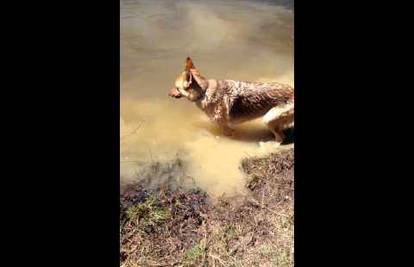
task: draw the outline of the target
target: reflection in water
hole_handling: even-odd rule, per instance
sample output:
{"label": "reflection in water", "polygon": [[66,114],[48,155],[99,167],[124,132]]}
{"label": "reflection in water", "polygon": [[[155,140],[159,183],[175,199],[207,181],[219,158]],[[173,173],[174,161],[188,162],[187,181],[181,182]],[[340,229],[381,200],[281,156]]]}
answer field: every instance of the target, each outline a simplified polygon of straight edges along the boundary
{"label": "reflection in water", "polygon": [[235,137],[231,139],[221,136],[219,131],[195,105],[184,99],[173,99],[166,96],[176,77],[183,69],[184,61],[187,56],[191,56],[202,75],[208,78],[262,81],[278,81],[293,85],[293,14],[291,1],[242,1],[238,0],[220,1],[143,1],[121,0],[121,182],[125,183],[136,177],[136,172],[141,172],[148,162],[170,162],[178,157],[184,161],[184,168],[177,175],[192,176],[198,185],[214,195],[225,193],[230,194],[243,191],[244,178],[239,169],[239,162],[242,157],[264,153],[274,150],[271,141],[262,146],[258,142],[271,140],[272,136],[259,121],[239,126]]}

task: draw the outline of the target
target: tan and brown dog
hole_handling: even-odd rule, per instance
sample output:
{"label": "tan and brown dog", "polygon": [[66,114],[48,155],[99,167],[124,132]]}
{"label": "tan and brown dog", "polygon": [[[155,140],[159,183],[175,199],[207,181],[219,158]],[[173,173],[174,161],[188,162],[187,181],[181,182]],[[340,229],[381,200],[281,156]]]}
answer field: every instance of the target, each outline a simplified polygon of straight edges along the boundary
{"label": "tan and brown dog", "polygon": [[188,57],[185,64],[185,69],[177,78],[175,82],[175,87],[170,90],[169,96],[177,98],[185,97],[196,104],[200,109],[204,111],[211,120],[215,122],[222,128],[225,135],[231,135],[233,125],[262,117],[265,124],[273,133],[277,142],[282,142],[284,138],[283,130],[287,127],[292,127],[294,122],[294,88],[288,85],[274,82],[250,82],[226,80],[207,79],[201,76],[200,72],[196,69],[190,57]]}

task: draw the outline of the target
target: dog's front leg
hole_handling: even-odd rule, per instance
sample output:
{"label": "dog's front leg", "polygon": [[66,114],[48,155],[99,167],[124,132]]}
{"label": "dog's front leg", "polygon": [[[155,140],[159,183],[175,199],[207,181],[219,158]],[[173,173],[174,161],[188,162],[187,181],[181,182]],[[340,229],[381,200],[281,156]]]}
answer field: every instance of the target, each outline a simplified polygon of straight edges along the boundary
{"label": "dog's front leg", "polygon": [[228,136],[233,136],[234,131],[235,130],[231,128],[227,125],[222,125],[221,127],[223,134],[223,135]]}
{"label": "dog's front leg", "polygon": [[220,128],[223,134],[223,135],[228,136],[232,136],[234,131],[235,130],[231,128],[228,123],[225,119],[220,117],[216,117],[215,120],[217,124]]}

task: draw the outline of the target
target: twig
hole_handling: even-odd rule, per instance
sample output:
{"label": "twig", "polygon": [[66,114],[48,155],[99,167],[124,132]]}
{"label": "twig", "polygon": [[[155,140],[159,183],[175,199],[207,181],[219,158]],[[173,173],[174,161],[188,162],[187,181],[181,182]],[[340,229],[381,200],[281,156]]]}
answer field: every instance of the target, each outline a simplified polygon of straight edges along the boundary
{"label": "twig", "polygon": [[135,160],[121,160],[120,163],[132,163],[130,162],[139,163],[143,163],[141,161]]}
{"label": "twig", "polygon": [[208,255],[214,259],[218,260],[223,266],[227,267],[228,265],[225,264],[222,259],[215,255],[208,253],[210,254]]}
{"label": "twig", "polygon": [[129,133],[125,134],[127,135],[121,136],[121,141],[124,137],[125,138],[137,133],[137,132],[141,127],[145,121],[146,120],[144,120],[140,121],[140,124],[133,130]]}

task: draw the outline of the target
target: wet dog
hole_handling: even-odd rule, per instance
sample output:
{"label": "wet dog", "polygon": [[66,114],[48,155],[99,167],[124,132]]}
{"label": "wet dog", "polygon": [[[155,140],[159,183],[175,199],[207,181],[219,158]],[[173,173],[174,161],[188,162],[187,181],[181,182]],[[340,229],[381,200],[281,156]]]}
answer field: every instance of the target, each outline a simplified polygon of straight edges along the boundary
{"label": "wet dog", "polygon": [[288,127],[292,127],[294,123],[294,88],[288,85],[275,82],[254,82],[227,80],[205,79],[195,67],[191,58],[188,57],[185,64],[184,71],[176,78],[175,85],[169,92],[169,96],[177,98],[185,97],[189,100],[196,103],[199,108],[205,112],[210,119],[221,127],[225,135],[231,135],[233,131],[233,126],[248,121],[262,117],[264,123],[274,135],[277,142],[282,142],[284,138],[283,130]]}

